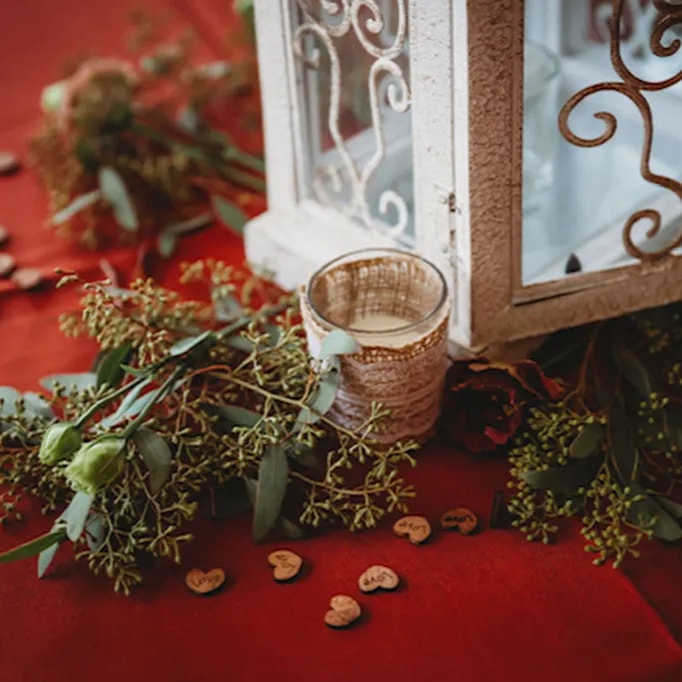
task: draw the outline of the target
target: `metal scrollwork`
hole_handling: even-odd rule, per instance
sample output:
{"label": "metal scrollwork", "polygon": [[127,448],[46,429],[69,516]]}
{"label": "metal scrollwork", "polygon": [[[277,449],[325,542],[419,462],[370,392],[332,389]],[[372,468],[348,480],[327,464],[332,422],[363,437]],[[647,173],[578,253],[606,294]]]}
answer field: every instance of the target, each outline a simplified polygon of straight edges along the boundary
{"label": "metal scrollwork", "polygon": [[[386,147],[383,115],[386,106],[399,113],[407,112],[411,103],[411,94],[408,80],[396,60],[403,52],[407,37],[407,20],[405,0],[393,0],[396,16],[395,34],[386,39],[387,19],[380,3],[373,0],[320,0],[318,13],[313,13],[312,0],[296,0],[304,19],[293,34],[293,53],[309,68],[320,69],[320,48],[327,52],[329,67],[329,103],[326,127],[341,161],[341,166],[325,165],[316,167],[312,185],[314,193],[320,202],[327,204],[335,203],[347,214],[359,220],[370,229],[381,229],[395,236],[403,234],[408,227],[409,215],[406,200],[393,190],[384,190],[378,197],[376,211],[387,218],[379,226],[373,217],[367,194],[370,181],[385,159]],[[352,32],[361,46],[373,59],[367,78],[368,98],[371,115],[371,127],[375,143],[373,155],[360,167],[352,157],[340,129],[341,95],[343,68],[335,40]]]}
{"label": "metal scrollwork", "polygon": [[[623,95],[635,104],[642,118],[644,133],[644,138],[640,160],[640,174],[644,180],[674,193],[682,202],[682,182],[653,172],[650,167],[654,128],[651,108],[643,92],[661,91],[682,82],[682,70],[668,78],[652,82],[639,78],[626,66],[623,56],[622,26],[625,0],[613,0],[608,27],[610,35],[610,52],[611,62],[620,81],[599,83],[582,89],[566,101],[559,114],[559,128],[566,141],[580,147],[595,147],[607,142],[616,134],[617,120],[613,113],[602,111],[593,114],[606,125],[603,132],[595,137],[587,138],[575,134],[569,127],[568,120],[573,110],[584,100],[598,92],[610,91]],[[682,245],[682,233],[660,249],[647,251],[639,247],[633,239],[634,230],[641,223],[649,223],[645,238],[652,239],[658,235],[662,227],[662,217],[659,211],[652,209],[644,209],[635,212],[627,220],[623,229],[623,241],[628,254],[643,261],[653,261],[668,255],[673,250]],[[664,35],[672,27],[682,24],[682,5],[669,3],[665,0],[653,0],[652,8],[647,13],[653,24],[648,45],[652,53],[659,57],[670,57],[678,53],[682,44],[677,37],[666,45],[662,44]]]}

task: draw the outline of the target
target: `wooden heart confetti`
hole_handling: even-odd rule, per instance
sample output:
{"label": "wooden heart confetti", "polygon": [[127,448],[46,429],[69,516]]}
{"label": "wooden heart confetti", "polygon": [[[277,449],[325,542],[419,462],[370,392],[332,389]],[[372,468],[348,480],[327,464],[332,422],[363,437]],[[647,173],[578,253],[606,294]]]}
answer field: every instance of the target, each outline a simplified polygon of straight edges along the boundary
{"label": "wooden heart confetti", "polygon": [[197,594],[204,595],[212,593],[219,589],[225,583],[226,577],[224,571],[218,567],[205,572],[199,569],[192,569],[186,574],[185,583],[190,590]]}
{"label": "wooden heart confetti", "polygon": [[4,245],[9,239],[9,232],[5,226],[1,225],[0,226],[0,246]]}
{"label": "wooden heart confetti", "polygon": [[394,533],[400,537],[408,537],[411,543],[419,545],[423,543],[431,536],[431,528],[430,524],[426,518],[421,516],[405,516],[397,521],[393,527]]}
{"label": "wooden heart confetti", "polygon": [[379,590],[391,591],[396,589],[399,585],[400,580],[398,575],[389,567],[381,565],[373,565],[361,574],[358,583],[360,590],[364,593],[370,593]]}
{"label": "wooden heart confetti", "polygon": [[43,283],[43,277],[39,269],[31,268],[22,268],[13,272],[12,279],[16,286],[23,290],[30,290],[35,289]]}
{"label": "wooden heart confetti", "polygon": [[273,575],[274,579],[279,582],[285,582],[294,579],[299,573],[303,562],[300,556],[288,550],[276,550],[268,555],[268,562],[274,568]]}
{"label": "wooden heart confetti", "polygon": [[7,277],[12,273],[15,268],[15,262],[14,258],[10,255],[5,253],[0,253],[0,277]]}
{"label": "wooden heart confetti", "polygon": [[361,608],[357,601],[348,595],[343,595],[339,594],[331,598],[330,605],[330,609],[325,615],[324,621],[327,626],[334,628],[344,628],[349,626],[359,619],[362,613]]}
{"label": "wooden heart confetti", "polygon": [[18,157],[12,153],[7,151],[0,151],[0,175],[10,175],[17,171],[21,165]]}
{"label": "wooden heart confetti", "polygon": [[478,528],[478,520],[475,514],[470,509],[459,507],[446,511],[441,518],[441,527],[446,530],[456,530],[465,535],[470,535]]}

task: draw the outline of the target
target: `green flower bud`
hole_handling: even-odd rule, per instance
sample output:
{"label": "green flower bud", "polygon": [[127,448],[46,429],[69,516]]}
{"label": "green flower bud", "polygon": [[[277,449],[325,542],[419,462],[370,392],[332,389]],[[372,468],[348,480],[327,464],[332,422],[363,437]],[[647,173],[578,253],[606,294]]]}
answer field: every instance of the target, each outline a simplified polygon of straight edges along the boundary
{"label": "green flower bud", "polygon": [[90,443],[83,444],[65,470],[66,476],[74,490],[91,494],[95,494],[112,483],[123,471],[125,467],[125,452],[126,440],[115,436],[105,436]]}
{"label": "green flower bud", "polygon": [[41,97],[41,108],[46,113],[57,111],[60,108],[65,97],[66,90],[66,86],[63,81],[59,81],[48,86],[43,89]]}
{"label": "green flower bud", "polygon": [[41,462],[47,465],[53,465],[60,461],[73,455],[81,447],[81,433],[72,423],[66,422],[62,422],[51,425],[46,431],[41,442],[39,452],[39,458]]}

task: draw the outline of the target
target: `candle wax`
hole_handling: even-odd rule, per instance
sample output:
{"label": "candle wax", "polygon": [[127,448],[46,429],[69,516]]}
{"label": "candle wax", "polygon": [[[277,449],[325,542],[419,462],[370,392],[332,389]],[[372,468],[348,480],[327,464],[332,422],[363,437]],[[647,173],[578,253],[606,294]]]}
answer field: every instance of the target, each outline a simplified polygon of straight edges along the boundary
{"label": "candle wax", "polygon": [[420,335],[414,327],[400,332],[387,333],[391,330],[400,328],[412,324],[411,321],[397,316],[388,314],[375,313],[354,318],[349,326],[354,331],[363,332],[357,335],[357,339],[362,345],[373,346],[380,346],[396,348],[415,341]]}

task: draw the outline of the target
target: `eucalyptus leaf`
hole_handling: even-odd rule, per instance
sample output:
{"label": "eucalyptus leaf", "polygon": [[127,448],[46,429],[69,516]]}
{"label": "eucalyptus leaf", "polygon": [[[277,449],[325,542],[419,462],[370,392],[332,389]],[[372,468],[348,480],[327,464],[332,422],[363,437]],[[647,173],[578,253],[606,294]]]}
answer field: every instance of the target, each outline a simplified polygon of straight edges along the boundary
{"label": "eucalyptus leaf", "polygon": [[216,290],[212,294],[212,301],[215,319],[219,321],[231,321],[241,317],[244,313],[244,309],[240,302],[232,294]]}
{"label": "eucalyptus leaf", "polygon": [[93,372],[84,372],[80,373],[52,374],[40,379],[40,385],[53,393],[58,384],[70,391],[81,391],[90,388],[96,387],[97,383],[97,375]]}
{"label": "eucalyptus leaf", "polygon": [[319,356],[322,358],[352,353],[357,352],[360,346],[354,338],[341,329],[335,329],[324,338],[320,347]]}
{"label": "eucalyptus leaf", "polygon": [[177,222],[172,223],[167,226],[164,231],[177,236],[196,231],[209,225],[213,220],[212,214],[208,213],[203,213],[190,218]]}
{"label": "eucalyptus leaf", "polygon": [[308,406],[302,408],[297,418],[297,422],[301,424],[314,424],[319,420],[320,416],[326,414],[332,406],[335,400],[337,394],[340,381],[340,373],[337,369],[332,369],[320,380],[315,393]]}
{"label": "eucalyptus leaf", "polygon": [[643,499],[637,500],[632,502],[627,514],[628,518],[631,522],[645,530],[652,530],[655,537],[661,540],[672,542],[682,539],[682,529],[677,521],[660,505],[656,501],[653,497],[646,497]]}
{"label": "eucalyptus leaf", "polygon": [[220,222],[233,230],[239,234],[243,234],[244,226],[248,219],[242,210],[235,204],[218,195],[211,195],[211,202],[215,213]]}
{"label": "eucalyptus leaf", "polygon": [[96,377],[97,386],[100,387],[106,384],[112,388],[118,387],[125,376],[125,371],[122,366],[130,357],[132,352],[132,345],[128,342],[119,347],[108,350],[104,355],[101,360],[98,367]]}
{"label": "eucalyptus leaf", "polygon": [[207,78],[217,79],[224,78],[232,72],[232,67],[229,62],[221,60],[198,65],[195,69],[197,73]]}
{"label": "eucalyptus leaf", "polygon": [[38,557],[37,573],[39,579],[42,578],[51,564],[59,548],[59,543],[54,543],[41,552]]}
{"label": "eucalyptus leaf", "polygon": [[64,515],[67,523],[66,528],[67,536],[72,542],[76,542],[82,534],[85,527],[89,512],[94,501],[94,495],[80,491],[75,494],[67,508]]}
{"label": "eucalyptus leaf", "polygon": [[165,258],[169,258],[174,253],[178,243],[178,235],[166,229],[159,234],[157,241],[157,247],[160,255]]}
{"label": "eucalyptus leaf", "polygon": [[22,395],[17,389],[7,386],[0,386],[0,400],[4,401],[0,410],[0,414],[11,415],[16,414],[16,404],[17,400],[21,399]]}
{"label": "eucalyptus leaf", "polygon": [[100,426],[106,429],[119,424],[125,421],[133,419],[145,410],[156,398],[156,391],[149,391],[136,399],[126,406],[124,406],[123,401],[116,412],[100,421]]}
{"label": "eucalyptus leaf", "polygon": [[251,353],[255,348],[253,343],[248,339],[241,334],[234,334],[224,339],[225,344],[234,349],[247,353]]}
{"label": "eucalyptus leaf", "polygon": [[254,426],[261,420],[262,416],[258,413],[239,406],[231,405],[212,405],[213,411],[219,415],[233,426],[244,426],[250,428]]}
{"label": "eucalyptus leaf", "polygon": [[179,113],[177,117],[177,122],[181,129],[189,133],[195,133],[200,122],[200,118],[195,106],[189,105],[183,108]]}
{"label": "eucalyptus leaf", "polygon": [[45,534],[5,552],[0,554],[0,563],[8,563],[38,555],[47,548],[66,539],[66,534],[63,530],[53,531],[53,530]]}
{"label": "eucalyptus leaf", "polygon": [[164,438],[149,428],[143,426],[137,429],[132,439],[150,473],[150,490],[154,495],[159,491],[170,476],[172,455],[170,447]]}
{"label": "eucalyptus leaf", "polygon": [[139,377],[150,374],[149,368],[143,367],[134,367],[125,363],[122,363],[121,366],[125,373],[130,375],[134,377]]}
{"label": "eucalyptus leaf", "polygon": [[51,418],[55,416],[53,411],[48,401],[39,393],[28,391],[23,394],[23,398],[26,410],[33,415],[47,418]]}
{"label": "eucalyptus leaf", "polygon": [[196,336],[187,337],[178,341],[170,347],[169,354],[172,356],[176,356],[183,355],[206,341],[207,339],[215,337],[214,332],[207,330]]}
{"label": "eucalyptus leaf", "polygon": [[574,440],[569,449],[571,457],[578,459],[583,459],[590,456],[596,451],[604,436],[604,430],[599,423],[593,422],[585,426],[585,427]]}
{"label": "eucalyptus leaf", "polygon": [[304,529],[299,526],[285,517],[281,516],[279,519],[279,524],[283,534],[287,538],[293,540],[301,539],[307,536],[307,534]]}
{"label": "eucalyptus leaf", "polygon": [[256,542],[262,541],[273,527],[279,516],[282,504],[288,484],[289,467],[286,454],[280,445],[273,444],[268,446],[261,460],[259,467],[256,497],[254,510],[253,527],[253,537]]}
{"label": "eucalyptus leaf", "polygon": [[550,490],[559,494],[573,494],[580,488],[587,486],[593,479],[597,472],[599,464],[589,459],[576,461],[564,466],[550,468],[543,470],[528,471],[521,474],[523,480],[533,488],[539,490]]}
{"label": "eucalyptus leaf", "polygon": [[624,376],[631,385],[646,399],[650,397],[652,389],[648,372],[644,366],[630,349],[621,349],[619,354],[617,355],[616,360]]}
{"label": "eucalyptus leaf", "polygon": [[105,530],[103,518],[98,512],[90,515],[85,527],[86,535],[86,541],[89,548],[93,552],[99,549],[104,541],[104,534]]}
{"label": "eucalyptus leaf", "polygon": [[682,504],[665,496],[661,495],[656,497],[657,503],[669,514],[676,520],[682,519]]}
{"label": "eucalyptus leaf", "polygon": [[63,223],[69,220],[75,215],[85,208],[94,204],[102,198],[102,192],[98,189],[78,196],[74,199],[65,207],[52,216],[51,222],[56,225]]}
{"label": "eucalyptus leaf", "polygon": [[104,166],[99,169],[98,178],[99,186],[102,196],[111,206],[115,218],[118,224],[124,229],[128,231],[133,232],[137,230],[139,225],[134,205],[123,180],[118,172],[112,167],[108,166]]}
{"label": "eucalyptus leaf", "polygon": [[146,379],[130,389],[114,412],[100,420],[100,426],[104,429],[108,429],[120,423],[126,419],[136,416],[146,404],[145,399],[148,400],[147,396],[153,396],[154,392],[152,391],[140,397],[142,391],[151,384],[151,379]]}
{"label": "eucalyptus leaf", "polygon": [[623,406],[618,400],[613,400],[609,414],[608,431],[610,450],[610,457],[623,484],[627,483],[636,479],[639,460],[639,456],[635,441],[631,423]]}

